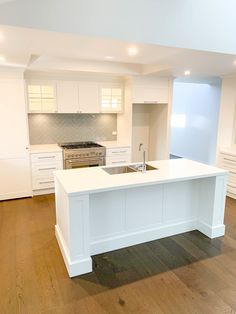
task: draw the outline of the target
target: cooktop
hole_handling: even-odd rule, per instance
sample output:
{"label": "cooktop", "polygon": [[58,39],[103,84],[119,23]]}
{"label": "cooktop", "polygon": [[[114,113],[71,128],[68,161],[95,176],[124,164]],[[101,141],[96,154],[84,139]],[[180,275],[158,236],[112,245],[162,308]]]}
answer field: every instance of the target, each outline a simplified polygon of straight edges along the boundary
{"label": "cooktop", "polygon": [[86,148],[90,148],[103,147],[103,146],[94,142],[90,141],[84,141],[80,142],[76,142],[62,143],[57,144],[64,149],[71,149]]}

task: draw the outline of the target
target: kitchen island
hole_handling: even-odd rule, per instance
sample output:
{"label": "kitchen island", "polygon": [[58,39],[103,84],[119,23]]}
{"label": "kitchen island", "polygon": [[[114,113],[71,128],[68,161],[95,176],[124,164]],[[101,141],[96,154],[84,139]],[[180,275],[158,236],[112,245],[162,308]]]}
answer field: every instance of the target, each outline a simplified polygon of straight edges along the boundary
{"label": "kitchen island", "polygon": [[55,171],[55,180],[56,210],[56,223],[55,230],[58,243],[70,277],[90,272],[92,271],[92,261],[91,256],[97,254],[153,240],[193,230],[198,230],[211,238],[223,236],[225,231],[224,220],[224,214],[226,190],[227,171],[186,159],[175,159],[147,162],[151,166],[158,169],[145,172],[132,172],[117,174],[108,173],[103,167],[97,167]]}

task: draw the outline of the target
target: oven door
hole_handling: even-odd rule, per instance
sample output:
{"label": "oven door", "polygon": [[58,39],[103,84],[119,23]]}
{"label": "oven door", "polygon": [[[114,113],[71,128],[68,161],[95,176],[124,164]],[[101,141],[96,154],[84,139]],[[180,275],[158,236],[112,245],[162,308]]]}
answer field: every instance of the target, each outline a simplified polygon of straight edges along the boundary
{"label": "oven door", "polygon": [[103,166],[105,163],[104,157],[99,157],[95,158],[82,158],[76,159],[78,158],[73,159],[69,159],[65,160],[64,164],[64,168],[67,169],[72,169],[79,168],[90,167]]}

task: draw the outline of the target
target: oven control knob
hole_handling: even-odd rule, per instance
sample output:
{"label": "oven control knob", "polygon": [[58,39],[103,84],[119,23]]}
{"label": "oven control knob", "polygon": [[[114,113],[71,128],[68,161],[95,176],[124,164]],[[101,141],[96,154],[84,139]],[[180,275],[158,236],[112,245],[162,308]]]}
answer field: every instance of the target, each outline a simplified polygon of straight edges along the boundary
{"label": "oven control knob", "polygon": [[87,153],[87,156],[89,156],[89,153]]}

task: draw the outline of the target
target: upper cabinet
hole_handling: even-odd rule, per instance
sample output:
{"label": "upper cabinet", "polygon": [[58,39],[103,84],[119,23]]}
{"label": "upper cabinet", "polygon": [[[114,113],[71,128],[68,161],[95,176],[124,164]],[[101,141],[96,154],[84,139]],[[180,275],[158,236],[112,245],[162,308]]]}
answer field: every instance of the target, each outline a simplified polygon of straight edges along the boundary
{"label": "upper cabinet", "polygon": [[93,82],[79,82],[79,109],[80,113],[100,113],[99,92],[99,83]]}
{"label": "upper cabinet", "polygon": [[47,112],[51,113],[57,111],[56,92],[56,86],[54,83],[48,82],[41,83],[35,82],[28,82],[27,87],[28,104],[28,108],[29,112]]}
{"label": "upper cabinet", "polygon": [[83,82],[61,81],[57,83],[57,93],[58,113],[100,113],[99,96],[99,87],[97,83],[89,82]]}
{"label": "upper cabinet", "polygon": [[89,81],[57,81],[49,83],[41,82],[34,82],[27,82],[27,88],[28,108],[30,113],[35,113],[39,112],[46,113],[101,113],[117,113],[122,112],[123,94],[123,90],[122,85]]}
{"label": "upper cabinet", "polygon": [[123,90],[121,86],[117,85],[105,85],[100,88],[101,95],[101,112],[122,112],[123,94]]}
{"label": "upper cabinet", "polygon": [[135,103],[159,103],[164,104],[169,102],[169,82],[168,78],[154,78],[138,77],[140,78],[135,78],[133,81],[133,91],[132,102]]}
{"label": "upper cabinet", "polygon": [[61,113],[75,113],[79,112],[79,97],[78,82],[66,81],[59,81],[61,82],[57,82],[57,96],[58,112]]}

